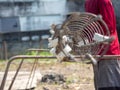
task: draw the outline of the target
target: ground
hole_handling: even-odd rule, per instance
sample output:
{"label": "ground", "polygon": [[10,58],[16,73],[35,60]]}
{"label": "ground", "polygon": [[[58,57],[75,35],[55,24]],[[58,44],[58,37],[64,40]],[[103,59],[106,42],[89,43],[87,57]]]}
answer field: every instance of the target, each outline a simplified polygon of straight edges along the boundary
{"label": "ground", "polygon": [[42,75],[44,75],[50,73],[54,73],[62,75],[65,77],[65,82],[63,83],[41,83],[43,82],[38,83],[38,87],[34,90],[94,90],[93,79],[93,73],[91,64],[86,64],[82,62],[78,63],[64,62],[61,63],[55,62],[50,63],[47,62],[45,63],[40,64],[39,62],[39,70],[40,70]]}
{"label": "ground", "polygon": [[[36,67],[35,67],[37,71],[39,71],[41,74],[43,76],[47,74],[51,74],[55,73],[53,74],[63,75],[65,82],[41,82],[39,79],[37,82],[37,88],[36,86],[35,90],[94,90],[93,79],[93,73],[92,66],[91,64],[87,64],[84,62],[74,63],[76,62],[63,62],[61,63],[54,59],[55,60],[48,59],[46,60],[38,60]],[[25,60],[24,63],[21,68],[21,71],[30,71],[32,70],[32,66],[34,66],[33,61],[36,61],[34,60]],[[14,70],[18,67],[19,59],[16,63],[16,59],[11,65],[9,70],[12,71],[16,71]],[[0,70],[3,71],[4,71],[3,69],[5,62],[0,64]]]}

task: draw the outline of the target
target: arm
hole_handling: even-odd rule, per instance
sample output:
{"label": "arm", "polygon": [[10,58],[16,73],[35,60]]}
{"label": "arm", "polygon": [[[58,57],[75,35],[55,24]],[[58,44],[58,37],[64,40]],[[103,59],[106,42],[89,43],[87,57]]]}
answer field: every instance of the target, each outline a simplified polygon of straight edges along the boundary
{"label": "arm", "polygon": [[111,0],[98,0],[98,2],[99,14],[101,14],[103,18],[103,19],[106,23],[110,31],[110,35],[113,37],[114,35],[113,34],[115,33],[116,27],[116,22],[115,18],[114,11],[112,4],[110,1]]}

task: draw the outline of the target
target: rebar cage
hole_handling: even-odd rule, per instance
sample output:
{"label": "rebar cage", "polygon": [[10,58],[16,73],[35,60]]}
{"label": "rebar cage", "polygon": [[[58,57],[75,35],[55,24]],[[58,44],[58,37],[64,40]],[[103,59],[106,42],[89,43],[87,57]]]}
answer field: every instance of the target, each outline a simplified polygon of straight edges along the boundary
{"label": "rebar cage", "polygon": [[[51,46],[53,50],[54,47],[55,49],[55,53],[57,57],[61,52],[62,51],[65,56],[69,56],[64,49],[67,46],[65,45],[69,45],[71,49],[70,54],[75,55],[85,55],[86,53],[90,53],[92,55],[104,55],[107,51],[109,47],[109,44],[105,44],[101,43],[105,40],[104,36],[106,36],[110,37],[110,33],[108,28],[106,24],[103,20],[101,16],[100,15],[96,15],[89,13],[82,13],[77,12],[70,14],[66,21],[64,21],[62,25],[52,25],[52,29],[54,32],[51,37],[52,39],[53,40],[58,39],[58,44],[55,46]],[[102,39],[104,40],[94,40],[95,36],[95,34],[98,34],[103,36]],[[51,43],[50,39],[49,42]],[[101,38],[96,38],[99,39]]]}

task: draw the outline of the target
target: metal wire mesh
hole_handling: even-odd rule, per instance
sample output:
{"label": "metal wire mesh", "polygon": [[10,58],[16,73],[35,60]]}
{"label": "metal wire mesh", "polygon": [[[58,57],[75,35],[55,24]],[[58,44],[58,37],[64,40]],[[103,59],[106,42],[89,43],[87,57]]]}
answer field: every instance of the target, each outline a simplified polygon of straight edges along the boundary
{"label": "metal wire mesh", "polygon": [[[99,14],[98,16],[90,13],[75,13],[71,14],[65,22],[61,25],[57,25],[52,27],[55,32],[55,33],[52,39],[58,38],[58,44],[56,48],[56,52],[57,54],[61,51],[65,52],[63,50],[65,46],[66,45],[68,44],[72,49],[71,54],[76,55],[85,55],[86,53],[90,53],[92,55],[104,55],[108,49],[109,48],[109,44],[104,44],[100,42],[98,42],[93,39],[95,34],[96,33],[97,33],[104,36],[110,36],[110,34],[107,26],[104,21],[103,21],[101,16]],[[66,35],[69,39],[70,40],[66,40],[68,41],[64,43],[62,41],[63,36],[65,36]]]}

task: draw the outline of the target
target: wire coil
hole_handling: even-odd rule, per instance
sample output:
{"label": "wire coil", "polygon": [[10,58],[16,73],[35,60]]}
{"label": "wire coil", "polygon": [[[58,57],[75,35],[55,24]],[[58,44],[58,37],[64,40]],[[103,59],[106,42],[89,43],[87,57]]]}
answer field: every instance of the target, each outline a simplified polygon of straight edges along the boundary
{"label": "wire coil", "polygon": [[[101,35],[110,37],[110,33],[108,28],[105,22],[103,21],[101,16],[99,14],[98,16],[90,13],[81,13],[75,12],[77,13],[73,13],[67,18],[66,22],[65,20],[62,25],[53,25],[52,28],[55,32],[53,36],[52,35],[52,40],[55,40],[53,39],[58,38],[58,45],[54,48],[56,48],[56,54],[60,53],[61,51],[65,54],[66,54],[64,50],[63,50],[66,45],[69,45],[72,50],[70,53],[70,54],[77,55],[85,55],[86,53],[90,53],[92,55],[104,55],[107,51],[109,47],[109,44],[104,44],[98,41],[95,41],[94,38],[95,34],[99,34]],[[67,38],[66,42],[63,42],[63,37],[66,36]]]}

